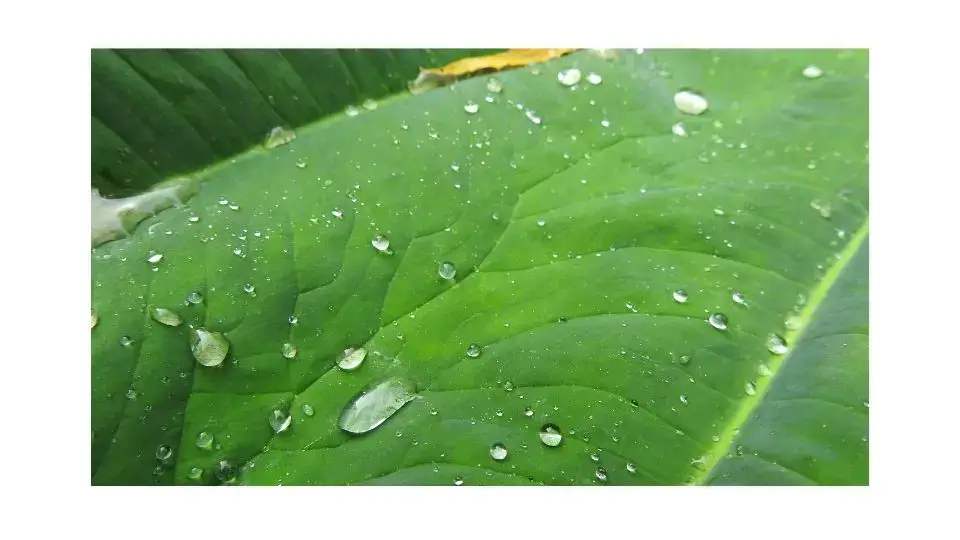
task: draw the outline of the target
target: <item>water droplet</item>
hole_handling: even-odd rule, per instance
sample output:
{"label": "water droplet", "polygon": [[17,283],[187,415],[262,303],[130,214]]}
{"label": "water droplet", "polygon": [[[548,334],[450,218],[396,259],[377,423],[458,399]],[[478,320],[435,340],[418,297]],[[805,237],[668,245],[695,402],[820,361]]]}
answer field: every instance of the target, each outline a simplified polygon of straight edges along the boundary
{"label": "water droplet", "polygon": [[479,104],[474,101],[470,100],[471,101],[467,101],[463,108],[466,113],[470,114],[474,114],[478,112],[479,108]]}
{"label": "water droplet", "polygon": [[502,84],[499,79],[494,77],[490,77],[487,81],[486,86],[487,91],[494,93],[500,93],[502,90]]}
{"label": "water droplet", "polygon": [[753,382],[747,382],[744,386],[744,390],[747,396],[754,396],[757,392],[755,383]]}
{"label": "water droplet", "polygon": [[732,300],[737,304],[742,306],[746,306],[747,304],[745,297],[742,293],[738,292],[734,292],[732,295]]}
{"label": "water droplet", "polygon": [[712,313],[708,319],[708,323],[713,327],[719,330],[723,331],[727,330],[728,324],[728,319],[724,314],[720,313]]}
{"label": "water droplet", "polygon": [[214,437],[211,433],[205,432],[200,432],[197,437],[195,443],[197,447],[204,450],[208,450],[212,448],[214,441]]}
{"label": "water droplet", "polygon": [[182,321],[178,314],[168,309],[158,307],[151,310],[151,317],[156,321],[167,326],[176,327],[180,325]]}
{"label": "water droplet", "polygon": [[578,83],[581,79],[582,74],[578,68],[570,68],[569,69],[563,70],[558,73],[558,81],[563,85],[569,87]]}
{"label": "water droplet", "polygon": [[463,485],[464,482],[462,478],[458,476],[454,479],[454,484],[455,486],[459,486]]}
{"label": "water droplet", "polygon": [[598,468],[596,471],[595,475],[598,481],[605,482],[607,481],[607,473],[604,468]]}
{"label": "water droplet", "polygon": [[816,200],[811,201],[810,205],[813,209],[817,210],[821,217],[828,219],[832,216],[832,209],[830,204],[818,199],[814,199]]}
{"label": "water droplet", "polygon": [[599,462],[600,459],[597,453],[591,453],[590,456],[591,461],[595,462]]}
{"label": "water droplet", "polygon": [[351,371],[357,369],[362,364],[366,357],[368,351],[363,347],[345,349],[342,355],[338,361],[338,366],[345,371]]}
{"label": "water droplet", "polygon": [[235,204],[232,204],[228,205],[228,208],[234,211],[235,211],[239,210],[239,206]]}
{"label": "water droplet", "polygon": [[97,326],[98,322],[98,316],[93,310],[91,313],[91,319],[90,326],[91,330]]}
{"label": "water droplet", "polygon": [[815,79],[821,77],[823,73],[822,69],[815,65],[809,65],[802,70],[802,75],[806,78],[811,79]]}
{"label": "water droplet", "polygon": [[199,467],[192,467],[188,473],[187,476],[188,479],[196,481],[201,479],[203,474],[203,469]]}
{"label": "water droplet", "polygon": [[222,206],[227,206],[225,205],[229,204],[229,200],[223,197],[222,197],[218,200],[218,204]]}
{"label": "water droplet", "polygon": [[266,136],[264,142],[264,147],[267,149],[275,148],[293,141],[296,137],[295,132],[291,130],[288,130],[281,126],[276,126]]}
{"label": "water droplet", "polygon": [[159,253],[155,253],[148,257],[147,262],[154,264],[158,263],[162,260],[163,256],[163,255]]}
{"label": "water droplet", "polygon": [[335,209],[331,211],[331,213],[334,217],[342,219],[343,215],[343,212],[339,209]]}
{"label": "water droplet", "polygon": [[687,396],[685,394],[681,394],[679,397],[680,400],[682,404],[687,404],[688,402]]}
{"label": "water droplet", "polygon": [[743,456],[745,451],[744,447],[741,445],[737,445],[735,449],[735,452],[737,456]]}
{"label": "water droplet", "polygon": [[306,168],[307,164],[304,160],[300,159],[298,159],[295,164],[297,168],[304,169]]}
{"label": "water droplet", "polygon": [[596,73],[592,72],[587,75],[586,79],[589,84],[594,85],[598,85],[602,83],[602,76]]}
{"label": "water droplet", "polygon": [[605,119],[603,119],[600,123],[602,127],[606,128],[610,126],[611,124],[609,120]]}
{"label": "water droplet", "polygon": [[279,434],[287,430],[290,426],[292,422],[292,416],[284,411],[275,408],[270,414],[268,419],[271,427],[275,433]]}
{"label": "water droplet", "polygon": [[684,289],[679,289],[673,292],[673,299],[677,302],[682,304],[687,302],[688,298],[688,294]]}
{"label": "water droplet", "polygon": [[512,382],[508,381],[506,381],[503,385],[503,389],[508,392],[510,392],[514,390],[514,386]]}
{"label": "water droplet", "polygon": [[636,473],[637,469],[636,465],[632,462],[628,462],[626,465],[626,470],[631,473]]}
{"label": "water droplet", "polygon": [[303,414],[309,417],[313,417],[315,413],[315,412],[314,408],[309,404],[304,403],[301,408],[303,413]]}
{"label": "water droplet", "polygon": [[191,223],[195,223],[199,222],[200,218],[197,216],[190,216],[187,220]]}
{"label": "water droplet", "polygon": [[290,315],[288,318],[288,322],[291,326],[299,324],[298,323],[298,317],[295,315]]}
{"label": "water droplet", "polygon": [[158,447],[155,453],[156,458],[161,461],[165,461],[169,460],[172,456],[173,452],[171,446],[163,444]]}
{"label": "water droplet", "polygon": [[757,374],[762,377],[768,377],[772,375],[772,372],[766,364],[762,363],[758,365]]}
{"label": "water droplet", "polygon": [[482,351],[480,346],[475,343],[471,343],[466,350],[467,356],[471,358],[475,358],[479,357]]}
{"label": "water droplet", "polygon": [[800,328],[802,322],[800,316],[796,314],[791,314],[785,319],[784,324],[786,329],[791,330],[796,330]]}
{"label": "water droplet", "polygon": [[352,105],[348,105],[345,110],[345,114],[349,117],[353,117],[357,116],[360,112],[358,108]]}
{"label": "water droplet", "polygon": [[431,413],[429,414],[435,416],[438,414],[438,410],[434,408],[431,408],[429,412]]}
{"label": "water droplet", "polygon": [[287,359],[293,359],[297,356],[298,352],[298,348],[295,344],[288,342],[282,343],[281,352],[283,357]]}
{"label": "water droplet", "polygon": [[497,461],[502,461],[506,459],[508,454],[508,450],[503,444],[499,443],[494,443],[490,448],[490,454],[493,459]]}
{"label": "water droplet", "polygon": [[542,120],[536,113],[535,111],[529,109],[525,111],[526,117],[533,123],[537,125],[541,124]]}
{"label": "water droplet", "polygon": [[788,350],[788,346],[784,337],[776,333],[772,333],[768,335],[766,342],[766,346],[769,352],[776,355],[784,355]]}
{"label": "water droplet", "polygon": [[414,382],[398,377],[391,377],[374,384],[368,387],[352,398],[344,408],[339,419],[339,427],[345,431],[355,434],[362,434],[377,428],[404,406],[416,397]]}
{"label": "water droplet", "polygon": [[242,287],[244,291],[252,296],[256,296],[255,286],[253,284],[247,283]]}
{"label": "water droplet", "polygon": [[222,484],[232,484],[236,482],[238,470],[236,466],[231,462],[227,460],[221,460],[218,464],[215,474],[216,479]]}
{"label": "water droplet", "polygon": [[363,109],[364,108],[369,111],[372,111],[378,108],[378,104],[375,100],[371,99],[367,99],[362,102]]}
{"label": "water droplet", "polygon": [[706,111],[708,107],[708,102],[705,97],[694,92],[685,90],[677,93],[674,97],[674,102],[677,109],[682,113],[690,115],[699,115]]}
{"label": "water droplet", "polygon": [[545,226],[546,222],[547,221],[543,218],[539,218],[537,221],[537,225],[541,227]]}
{"label": "water droplet", "polygon": [[539,437],[543,444],[549,447],[558,447],[562,442],[563,437],[559,427],[551,423],[549,423],[542,426],[539,432]]}
{"label": "water droplet", "polygon": [[450,262],[443,262],[438,269],[438,273],[441,278],[445,280],[451,280],[455,277],[456,271],[454,264]]}
{"label": "water droplet", "polygon": [[681,137],[687,137],[687,132],[682,122],[678,122],[672,126],[671,130],[674,135]]}
{"label": "water droplet", "polygon": [[524,411],[524,415],[527,417],[532,417],[534,414],[534,412],[532,408],[530,407],[525,407]]}
{"label": "water droplet", "polygon": [[133,340],[128,336],[122,336],[119,340],[120,345],[124,347],[128,347],[132,346],[133,342]]}
{"label": "water droplet", "polygon": [[187,295],[186,300],[189,304],[195,305],[199,304],[203,302],[203,296],[200,292],[194,291]]}
{"label": "water droplet", "polygon": [[378,234],[372,239],[371,243],[375,249],[382,253],[387,253],[389,249],[390,242],[388,238],[382,235]]}
{"label": "water droplet", "polygon": [[138,396],[138,392],[132,389],[128,389],[128,390],[125,395],[126,395],[127,399],[132,400],[136,400]]}
{"label": "water droplet", "polygon": [[230,344],[224,335],[218,332],[211,332],[203,328],[190,329],[190,340],[192,353],[197,361],[202,365],[208,367],[219,366],[228,354]]}

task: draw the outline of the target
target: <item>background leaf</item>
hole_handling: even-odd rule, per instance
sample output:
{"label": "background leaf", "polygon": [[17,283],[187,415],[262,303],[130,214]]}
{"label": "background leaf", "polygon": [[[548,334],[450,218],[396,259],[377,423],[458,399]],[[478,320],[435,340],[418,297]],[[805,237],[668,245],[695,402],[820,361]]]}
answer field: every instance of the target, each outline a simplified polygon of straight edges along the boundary
{"label": "background leaf", "polygon": [[[607,61],[587,52],[500,74],[502,93],[488,93],[486,76],[420,95],[393,99],[355,117],[338,116],[298,130],[297,140],[271,151],[257,149],[201,174],[202,186],[187,206],[169,209],[143,222],[132,236],[93,250],[93,307],[101,322],[93,329],[93,480],[94,484],[215,483],[220,462],[243,466],[240,482],[255,484],[591,484],[769,483],[865,484],[867,480],[867,59],[865,51],[685,51],[626,53]],[[389,375],[413,381],[420,395],[373,432],[355,437],[338,428],[339,413],[358,391]],[[190,355],[187,324],[226,333],[232,349],[222,368],[200,368]],[[673,104],[674,93],[689,87],[706,95],[711,106],[703,116],[682,115]],[[343,372],[334,363],[345,348],[362,346],[369,354],[356,371]],[[185,325],[166,327],[148,316],[152,306],[177,310]],[[544,423],[559,425],[565,439],[555,449],[542,444],[537,434]],[[165,150],[176,156],[209,155],[182,137]],[[780,357],[767,352],[767,336],[785,334],[792,349]],[[558,83],[557,73],[576,65],[585,79],[571,89]],[[274,410],[293,414],[291,427],[275,435],[268,420]],[[453,282],[441,279],[437,267],[447,260],[457,267]],[[201,431],[215,435],[214,447],[204,451],[194,443]],[[715,312],[727,316],[725,332],[705,322]],[[808,64],[817,64],[825,74],[814,80],[800,75]],[[389,239],[389,255],[370,244],[378,233]],[[509,449],[502,462],[489,455],[495,442]],[[281,355],[284,342],[297,345],[296,358]],[[191,291],[203,294],[202,304],[184,304]],[[173,450],[167,462],[156,457],[161,445]],[[204,470],[199,482],[188,477],[194,466]],[[480,105],[476,115],[464,110],[468,100]],[[589,72],[603,77],[599,85],[586,82]],[[472,343],[482,350],[476,358],[465,354]],[[687,291],[686,303],[673,299],[677,290]],[[687,136],[671,133],[681,121]],[[796,329],[783,326],[795,314]]]}

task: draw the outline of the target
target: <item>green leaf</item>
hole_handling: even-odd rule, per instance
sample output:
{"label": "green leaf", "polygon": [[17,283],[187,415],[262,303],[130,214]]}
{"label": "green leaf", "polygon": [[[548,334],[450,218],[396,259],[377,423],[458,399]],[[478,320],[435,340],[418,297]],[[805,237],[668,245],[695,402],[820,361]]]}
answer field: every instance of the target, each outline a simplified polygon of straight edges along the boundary
{"label": "green leaf", "polygon": [[[298,129],[295,141],[271,150],[257,149],[205,170],[193,198],[143,221],[129,237],[103,244],[93,250],[93,403],[92,478],[93,484],[213,484],[233,481],[233,475],[215,474],[222,464],[239,467],[239,484],[605,484],[867,484],[867,290],[868,188],[867,161],[867,54],[863,51],[678,51],[623,53],[610,61],[588,52],[501,74],[503,93],[489,94],[485,75],[417,96],[399,96],[355,117],[338,116]],[[400,407],[372,431],[355,435],[340,428],[343,412],[360,392],[390,378]],[[221,367],[200,366],[190,352],[190,327],[224,333],[231,346]],[[672,98],[683,88],[703,93],[711,107],[699,117],[679,113]],[[367,356],[354,370],[337,367],[346,349],[363,347]],[[558,425],[564,441],[553,448],[540,442],[541,426]],[[557,72],[576,66],[585,76],[573,89],[558,83]],[[150,317],[155,307],[175,311],[184,324],[169,327]],[[772,332],[786,337],[787,354],[769,353],[766,340]],[[713,313],[726,316],[725,331],[707,323]],[[200,432],[215,436],[209,450],[196,445]],[[823,69],[820,79],[801,75],[809,63]],[[439,276],[444,261],[455,265],[453,280]],[[491,446],[506,446],[506,459],[493,459]],[[278,433],[273,429],[288,413],[293,421]],[[463,110],[468,100],[480,104],[476,115]],[[603,76],[600,85],[586,82],[591,71]],[[287,69],[264,62],[264,74]],[[686,137],[670,131],[682,121]]]}

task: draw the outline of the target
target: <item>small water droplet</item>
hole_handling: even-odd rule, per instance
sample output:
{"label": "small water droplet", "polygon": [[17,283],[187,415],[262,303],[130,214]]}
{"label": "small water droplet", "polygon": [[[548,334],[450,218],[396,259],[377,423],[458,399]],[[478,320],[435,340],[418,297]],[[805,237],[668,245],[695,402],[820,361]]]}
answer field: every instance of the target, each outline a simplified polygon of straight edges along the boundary
{"label": "small water droplet", "polygon": [[776,355],[784,355],[788,350],[788,346],[784,337],[776,333],[772,333],[768,335],[766,342],[766,346],[769,352]]}
{"label": "small water droplet", "polygon": [[194,291],[187,295],[186,300],[189,304],[195,305],[199,304],[203,302],[203,296],[200,292]]}
{"label": "small water droplet", "polygon": [[354,434],[362,434],[377,428],[404,406],[416,397],[415,386],[412,381],[398,377],[391,377],[373,384],[366,388],[351,399],[344,408],[339,419],[339,426],[342,430]]}
{"label": "small water droplet", "polygon": [[688,402],[687,396],[685,394],[681,394],[679,397],[680,400],[682,404],[687,404]]}
{"label": "small water droplet", "polygon": [[725,211],[720,208],[715,208],[714,210],[714,214],[718,216],[722,216],[725,215]]}
{"label": "small water droplet", "polygon": [[286,129],[280,125],[272,129],[266,136],[264,142],[264,147],[267,149],[271,149],[286,144],[295,140],[296,136],[294,131]]}
{"label": "small water droplet", "polygon": [[252,296],[256,296],[255,286],[251,283],[247,283],[243,286],[243,290],[247,293]]}
{"label": "small water droplet", "polygon": [[199,467],[192,467],[188,473],[187,476],[188,479],[196,481],[201,479],[203,475],[203,469]]}
{"label": "small water droplet", "polygon": [[268,420],[271,427],[275,433],[279,434],[287,430],[290,426],[292,422],[292,416],[282,410],[276,409],[271,412]]}
{"label": "small water droplet", "polygon": [[546,222],[547,221],[543,218],[539,218],[537,221],[537,225],[541,227],[545,226]]}
{"label": "small water droplet", "polygon": [[506,459],[508,454],[508,450],[503,444],[499,443],[494,443],[490,448],[490,454],[493,459],[497,461],[502,461]]}
{"label": "small water droplet", "polygon": [[456,273],[456,269],[453,263],[449,262],[443,262],[438,269],[438,273],[441,278],[445,280],[451,280],[455,277]]}
{"label": "small water droplet", "polygon": [[607,481],[607,473],[605,469],[603,468],[598,468],[596,471],[595,475],[598,481],[605,482]]}
{"label": "small water droplet", "polygon": [[611,124],[609,120],[605,119],[603,119],[600,123],[602,127],[606,128],[610,126]]}
{"label": "small water droplet", "polygon": [[99,318],[95,311],[91,311],[91,319],[90,326],[91,330],[97,326]]}
{"label": "small water droplet", "polygon": [[459,486],[463,485],[464,482],[462,478],[458,476],[454,479],[454,484],[455,486]]}
{"label": "small water droplet", "polygon": [[138,396],[138,392],[132,389],[128,389],[128,390],[125,395],[126,395],[127,399],[132,400],[136,400]]}
{"label": "small water droplet", "polygon": [[438,410],[434,408],[431,408],[429,412],[431,416],[432,415],[435,416],[438,414]]}
{"label": "small water droplet", "polygon": [[128,336],[122,336],[119,340],[120,345],[124,347],[128,347],[132,346],[133,342],[133,340]]}
{"label": "small water droplet", "polygon": [[594,85],[598,85],[602,83],[602,76],[596,73],[592,72],[587,75],[586,79],[589,84]]}
{"label": "small water droplet", "polygon": [[823,73],[822,69],[815,65],[809,65],[803,69],[802,74],[805,78],[811,79],[815,79],[821,77]]}
{"label": "small water droplet", "polygon": [[674,135],[681,137],[686,137],[687,133],[686,129],[682,122],[678,122],[672,126],[671,130]]}
{"label": "small water droplet", "polygon": [[309,404],[304,403],[301,408],[304,415],[308,417],[313,417],[315,413],[315,411],[313,407]]}
{"label": "small water droplet", "polygon": [[637,469],[636,465],[632,462],[628,462],[626,465],[626,470],[631,473],[636,473]]}
{"label": "small water droplet", "polygon": [[576,68],[568,68],[570,69],[563,70],[558,73],[558,81],[564,86],[570,87],[580,82],[582,74],[580,70]]}
{"label": "small water droplet", "polygon": [[791,330],[796,330],[800,328],[802,321],[799,315],[795,314],[791,314],[785,319],[784,324],[786,329]]}
{"label": "small water droplet", "polygon": [[367,99],[362,102],[362,104],[363,108],[369,111],[372,111],[378,108],[378,104],[375,100],[371,99]]}
{"label": "small water droplet", "polygon": [[346,116],[350,117],[354,117],[358,115],[360,113],[359,109],[356,106],[350,105],[346,107],[345,112]]}
{"label": "small water droplet", "polygon": [[590,459],[594,462],[599,462],[600,460],[600,459],[597,453],[594,453],[590,454]]}
{"label": "small water droplet", "polygon": [[557,447],[562,443],[563,437],[559,427],[551,423],[549,423],[542,426],[539,432],[539,437],[543,444],[549,447]]}
{"label": "small water droplet", "polygon": [[535,111],[529,109],[525,111],[526,117],[533,123],[537,125],[541,124],[542,120],[536,113]]}
{"label": "small water droplet", "polygon": [[750,382],[748,381],[744,386],[744,390],[747,396],[754,396],[757,392],[755,383],[754,382]]}
{"label": "small water droplet", "polygon": [[687,302],[688,298],[688,294],[684,289],[679,289],[673,292],[673,299],[677,302],[682,304]]}
{"label": "small water droplet", "polygon": [[691,362],[691,358],[692,359],[690,355],[681,355],[678,359],[678,363],[681,365],[687,365]]}
{"label": "small water droplet", "polygon": [[486,86],[487,91],[494,93],[500,93],[502,90],[502,84],[499,79],[494,77],[490,77],[487,81]]}
{"label": "small water droplet", "polygon": [[212,448],[214,441],[214,437],[211,433],[205,432],[200,432],[197,437],[195,443],[197,447],[203,450],[208,450]]}
{"label": "small water droplet", "polygon": [[219,366],[228,354],[230,344],[224,335],[218,332],[211,332],[203,328],[190,329],[190,338],[191,350],[196,360],[202,365],[208,367]]}
{"label": "small water droplet", "polygon": [[199,222],[200,218],[199,217],[194,215],[195,216],[191,216],[188,218],[188,222],[192,223],[196,223]]}
{"label": "small water droplet", "polygon": [[163,256],[163,255],[159,253],[155,253],[148,257],[147,262],[154,264],[158,263],[162,260]]}
{"label": "small water droplet", "polygon": [[818,211],[819,215],[825,219],[829,219],[832,215],[832,209],[830,204],[818,199],[814,199],[816,200],[811,201],[810,206],[814,209]]}
{"label": "small water droplet", "polygon": [[337,218],[342,219],[343,216],[343,212],[339,209],[335,209],[331,211],[332,215]]}
{"label": "small water droplet", "polygon": [[342,355],[338,361],[338,366],[345,371],[352,371],[358,368],[364,361],[367,355],[367,350],[363,347],[345,349]]}
{"label": "small water droplet", "polygon": [[471,115],[477,113],[479,109],[479,105],[477,102],[470,100],[465,103],[464,107],[464,111]]}
{"label": "small water droplet", "polygon": [[745,297],[742,293],[738,292],[734,292],[732,296],[732,300],[737,304],[742,306],[746,306],[747,304]]}
{"label": "small water droplet", "polygon": [[475,358],[479,357],[482,351],[480,346],[475,343],[471,343],[466,350],[467,356],[471,358]]}
{"label": "small water droplet", "polygon": [[757,374],[762,377],[768,377],[772,375],[771,370],[766,364],[762,363],[758,365]]}
{"label": "small water droplet", "polygon": [[228,208],[234,211],[235,211],[239,210],[239,205],[234,204],[230,204],[229,206],[228,204]]}
{"label": "small water droplet", "polygon": [[389,250],[390,242],[388,238],[382,235],[378,234],[372,239],[371,243],[376,250],[382,253],[387,253]]}
{"label": "small water droplet", "polygon": [[709,105],[705,97],[695,92],[684,90],[675,94],[674,101],[676,108],[682,113],[690,115],[699,115],[706,111]]}
{"label": "small water droplet", "polygon": [[725,331],[728,327],[728,319],[724,314],[720,313],[712,313],[708,319],[708,323],[713,327],[718,330]]}
{"label": "small water droplet", "polygon": [[222,206],[225,206],[229,204],[229,200],[223,197],[222,197],[218,200],[218,204]]}
{"label": "small water droplet", "polygon": [[283,357],[287,359],[293,359],[297,356],[298,352],[298,348],[295,344],[288,342],[282,343],[281,352]]}
{"label": "small water droplet", "polygon": [[524,415],[527,417],[531,417],[535,414],[532,408],[528,406],[529,407],[525,407],[524,411]]}
{"label": "small water droplet", "polygon": [[168,309],[158,307],[151,310],[151,317],[156,321],[167,326],[176,327],[180,325],[182,321],[178,314]]}
{"label": "small water droplet", "polygon": [[288,322],[291,326],[299,324],[298,323],[298,317],[295,315],[290,315],[288,318]]}
{"label": "small water droplet", "polygon": [[508,392],[510,392],[514,390],[514,386],[512,382],[508,381],[506,381],[503,385],[503,389]]}
{"label": "small water droplet", "polygon": [[227,460],[221,460],[218,464],[215,474],[216,479],[222,484],[232,484],[236,482],[238,470],[236,466],[231,462]]}
{"label": "small water droplet", "polygon": [[735,452],[737,456],[743,456],[745,451],[743,445],[737,445],[735,449]]}

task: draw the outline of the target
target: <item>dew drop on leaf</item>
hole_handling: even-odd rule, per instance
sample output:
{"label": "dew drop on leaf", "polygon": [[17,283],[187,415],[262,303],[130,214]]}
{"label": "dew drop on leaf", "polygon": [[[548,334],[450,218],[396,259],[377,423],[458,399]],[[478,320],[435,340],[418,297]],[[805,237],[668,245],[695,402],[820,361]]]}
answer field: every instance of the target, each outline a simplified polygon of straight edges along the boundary
{"label": "dew drop on leaf", "polygon": [[290,315],[288,318],[288,322],[291,326],[299,324],[298,323],[298,317],[295,315]]}
{"label": "dew drop on leaf", "polygon": [[537,225],[541,227],[545,226],[546,222],[547,221],[543,218],[539,218],[537,221]]}
{"label": "dew drop on leaf", "polygon": [[497,461],[502,461],[506,459],[508,455],[508,450],[503,444],[499,443],[494,443],[490,448],[490,454],[493,459]]}
{"label": "dew drop on leaf", "polygon": [[587,75],[586,79],[589,84],[594,85],[598,85],[602,83],[602,76],[596,73],[592,72]]}
{"label": "dew drop on leaf", "polygon": [[193,291],[187,295],[186,300],[189,304],[197,305],[203,302],[203,295],[197,291]]}
{"label": "dew drop on leaf", "polygon": [[527,109],[525,112],[526,117],[533,123],[537,125],[541,124],[542,120],[536,113],[535,111]]}
{"label": "dew drop on leaf", "polygon": [[750,396],[754,396],[757,392],[755,383],[753,382],[747,382],[744,386],[744,390],[746,395]]}
{"label": "dew drop on leaf", "polygon": [[256,292],[254,284],[246,283],[243,288],[243,290],[247,293],[252,296],[256,296]]}
{"label": "dew drop on leaf", "polygon": [[456,269],[453,263],[449,262],[443,262],[438,269],[438,273],[441,278],[445,280],[451,280],[455,277],[456,273]]}
{"label": "dew drop on leaf", "polygon": [[338,361],[338,367],[345,371],[352,371],[358,368],[364,361],[367,355],[367,350],[363,347],[345,349]]}
{"label": "dew drop on leaf", "polygon": [[152,318],[156,321],[164,325],[172,327],[176,327],[183,323],[178,314],[168,309],[157,307],[150,312]]}
{"label": "dew drop on leaf", "polygon": [[678,359],[678,363],[681,365],[687,365],[691,362],[691,358],[692,359],[690,355],[681,355]]}
{"label": "dew drop on leaf", "polygon": [[811,201],[810,206],[818,212],[820,216],[826,219],[831,218],[832,214],[832,209],[830,204],[818,199],[814,199],[816,200]]}
{"label": "dew drop on leaf", "polygon": [[530,407],[525,407],[524,411],[524,415],[527,417],[532,417],[534,414],[534,412],[532,408]]}
{"label": "dew drop on leaf", "polygon": [[387,253],[389,250],[390,242],[388,238],[382,235],[378,234],[372,239],[371,243],[374,248],[378,251],[382,253]]}
{"label": "dew drop on leaf", "polygon": [[636,473],[637,469],[635,464],[632,462],[628,462],[626,465],[626,470],[631,473]]}
{"label": "dew drop on leaf", "polygon": [[399,377],[390,377],[369,386],[351,399],[344,408],[339,419],[339,427],[346,432],[354,434],[362,434],[377,428],[404,406],[416,397],[415,386],[412,381]]}
{"label": "dew drop on leaf", "polygon": [[197,447],[203,450],[208,450],[212,448],[214,441],[214,437],[211,433],[207,432],[200,432],[197,437],[195,443]]}
{"label": "dew drop on leaf", "polygon": [[193,215],[188,218],[188,222],[191,223],[195,223],[199,222],[200,218],[197,216]]}
{"label": "dew drop on leaf", "polygon": [[806,78],[811,79],[815,79],[821,77],[823,73],[822,69],[815,65],[809,65],[802,70],[802,75]]}
{"label": "dew drop on leaf", "polygon": [[762,363],[758,365],[757,374],[762,377],[768,377],[772,375],[772,372],[766,364]]}
{"label": "dew drop on leaf", "polygon": [[298,352],[298,348],[295,344],[288,342],[282,343],[281,352],[283,357],[287,359],[293,359],[297,356]]}
{"label": "dew drop on leaf", "polygon": [[346,116],[350,117],[354,117],[358,115],[360,113],[359,109],[356,106],[350,105],[346,107],[345,112]]}
{"label": "dew drop on leaf", "polygon": [[776,333],[772,333],[767,337],[766,346],[769,352],[776,355],[783,355],[788,351],[788,347],[784,337]]}
{"label": "dew drop on leaf", "polygon": [[267,149],[272,149],[289,143],[295,140],[296,136],[294,131],[286,129],[280,125],[272,129],[266,136],[264,140],[264,147]]}
{"label": "dew drop on leaf", "polygon": [[673,292],[673,299],[677,302],[682,304],[687,302],[688,298],[688,294],[684,289],[679,289]]}
{"label": "dew drop on leaf", "polygon": [[164,462],[168,460],[172,457],[172,448],[168,445],[160,445],[157,449],[155,455],[157,459]]}
{"label": "dew drop on leaf", "polygon": [[125,395],[126,395],[127,399],[132,400],[136,400],[138,396],[138,392],[132,389],[128,389]]}
{"label": "dew drop on leaf", "polygon": [[737,304],[742,306],[746,306],[747,304],[745,297],[742,293],[738,292],[734,292],[732,296],[732,300]]}
{"label": "dew drop on leaf", "polygon": [[96,312],[92,311],[91,314],[91,319],[90,326],[91,330],[97,326],[99,318]]}
{"label": "dew drop on leaf", "polygon": [[282,433],[288,429],[292,422],[292,416],[282,410],[276,409],[270,413],[268,420],[270,426],[276,434]]}
{"label": "dew drop on leaf", "polygon": [[708,323],[715,329],[723,331],[727,330],[728,324],[728,319],[724,314],[720,313],[712,313],[708,318]]}
{"label": "dew drop on leaf", "polygon": [[315,413],[315,411],[312,405],[308,404],[303,404],[301,408],[304,415],[308,417],[313,417]]}
{"label": "dew drop on leaf", "polygon": [[596,479],[602,482],[606,482],[607,480],[607,473],[605,469],[603,468],[598,468],[595,473]]}
{"label": "dew drop on leaf", "polygon": [[203,475],[203,469],[199,467],[192,467],[188,473],[186,477],[190,480],[196,481],[201,479]]}
{"label": "dew drop on leaf", "polygon": [[465,103],[464,107],[464,111],[471,115],[477,113],[479,109],[479,105],[477,102],[470,100]]}
{"label": "dew drop on leaf", "polygon": [[672,126],[671,130],[673,134],[679,137],[687,137],[687,132],[685,126],[680,121]]}
{"label": "dew drop on leaf", "polygon": [[159,253],[154,253],[148,257],[147,262],[152,263],[150,264],[155,264],[159,263],[162,259],[163,255]]}
{"label": "dew drop on leaf", "polygon": [[514,386],[512,382],[508,381],[506,381],[503,385],[503,389],[508,392],[510,392],[514,390]]}
{"label": "dew drop on leaf", "polygon": [[479,357],[481,353],[481,349],[478,344],[472,343],[467,347],[466,352],[467,356],[471,358],[475,358]]}
{"label": "dew drop on leaf", "polygon": [[543,444],[549,447],[557,447],[562,443],[563,437],[559,427],[551,423],[543,425],[540,429],[539,434],[539,438]]}
{"label": "dew drop on leaf", "polygon": [[463,485],[464,482],[462,478],[458,476],[454,480],[454,484],[455,486],[459,486]]}
{"label": "dew drop on leaf", "polygon": [[580,82],[582,75],[580,70],[576,68],[568,68],[570,69],[563,70],[558,73],[558,81],[564,86],[570,87]]}
{"label": "dew drop on leaf", "polygon": [[378,105],[378,104],[375,100],[371,99],[367,99],[363,101],[362,105],[366,110],[371,111],[377,109]]}
{"label": "dew drop on leaf", "polygon": [[211,332],[203,328],[190,329],[190,341],[192,354],[199,363],[204,366],[209,367],[219,366],[225,358],[229,350],[229,343],[225,336],[218,332]]}
{"label": "dew drop on leaf", "polygon": [[692,91],[684,90],[675,94],[674,101],[676,108],[682,113],[690,115],[699,115],[706,111],[708,107],[708,102],[705,97]]}
{"label": "dew drop on leaf", "polygon": [[131,347],[133,343],[133,340],[128,336],[122,336],[119,340],[120,345],[124,347]]}
{"label": "dew drop on leaf", "polygon": [[218,462],[215,474],[216,479],[222,484],[227,484],[225,485],[233,484],[237,481],[238,471],[237,467],[231,462],[227,460],[222,460]]}
{"label": "dew drop on leaf", "polygon": [[795,314],[791,314],[785,319],[784,324],[786,329],[791,330],[796,330],[800,328],[801,324],[801,319],[799,315]]}
{"label": "dew drop on leaf", "polygon": [[499,79],[494,77],[490,77],[487,81],[486,86],[487,91],[494,93],[500,93],[502,90],[502,84]]}

